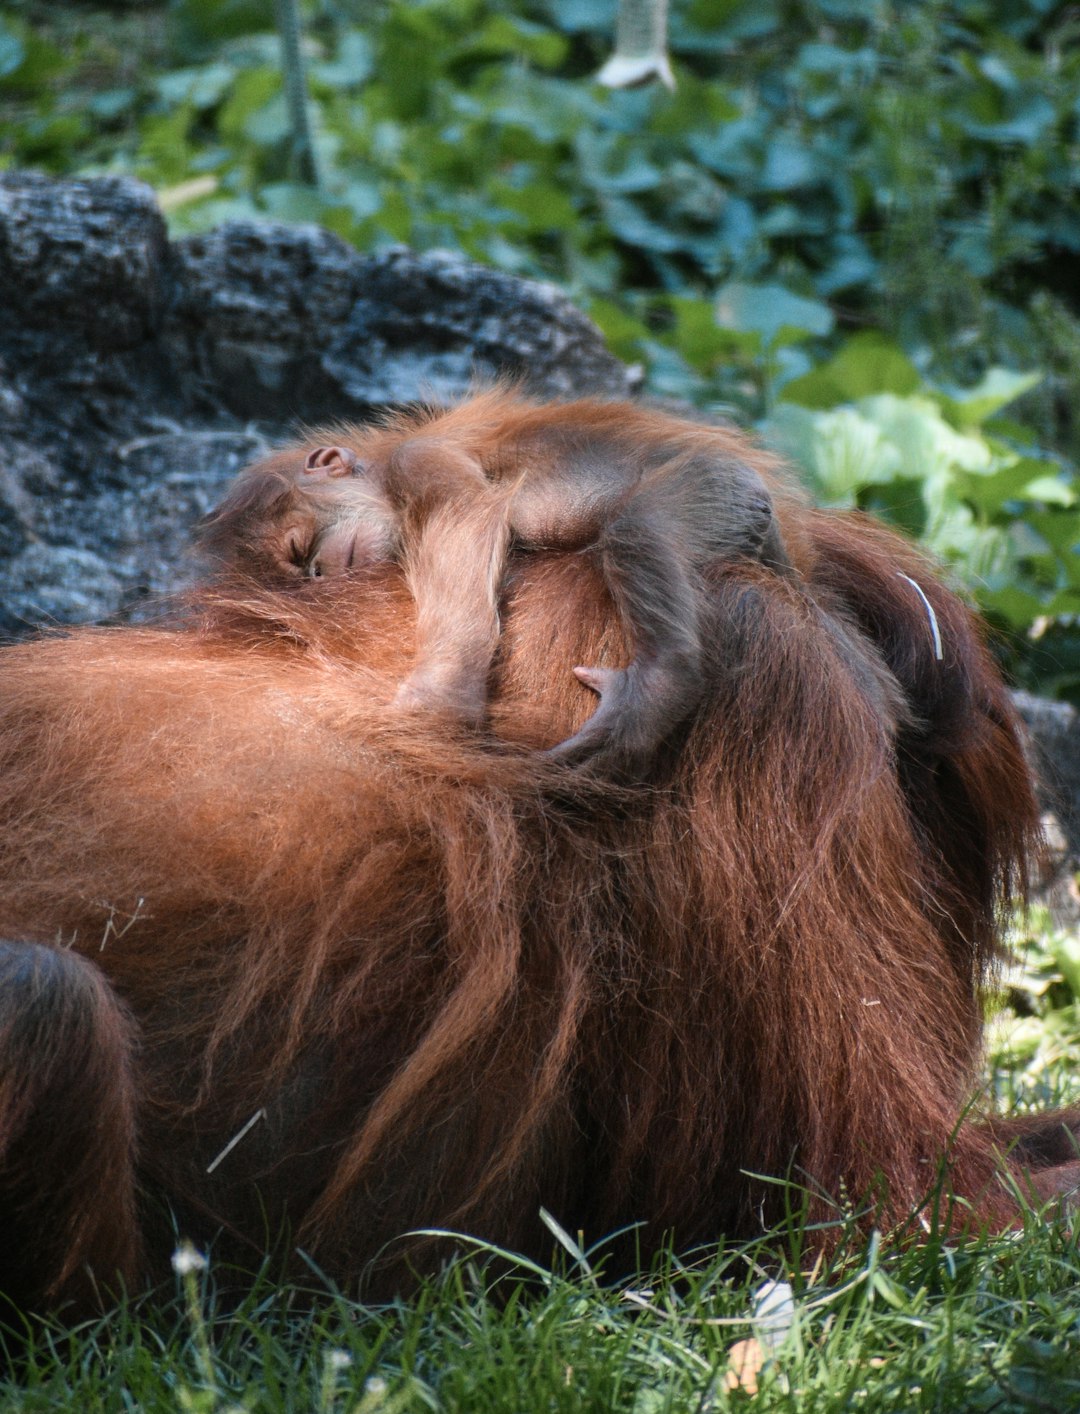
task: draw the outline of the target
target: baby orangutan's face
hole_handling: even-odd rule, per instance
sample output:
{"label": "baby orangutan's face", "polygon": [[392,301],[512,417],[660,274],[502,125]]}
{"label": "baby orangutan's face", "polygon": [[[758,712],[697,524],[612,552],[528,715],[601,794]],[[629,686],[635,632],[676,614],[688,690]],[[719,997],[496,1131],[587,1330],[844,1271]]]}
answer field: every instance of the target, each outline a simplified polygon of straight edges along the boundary
{"label": "baby orangutan's face", "polygon": [[384,561],[392,557],[397,539],[398,520],[370,467],[347,447],[319,447],[309,452],[296,478],[296,495],[272,532],[267,549],[275,565],[291,577],[320,578],[341,575],[355,566]]}

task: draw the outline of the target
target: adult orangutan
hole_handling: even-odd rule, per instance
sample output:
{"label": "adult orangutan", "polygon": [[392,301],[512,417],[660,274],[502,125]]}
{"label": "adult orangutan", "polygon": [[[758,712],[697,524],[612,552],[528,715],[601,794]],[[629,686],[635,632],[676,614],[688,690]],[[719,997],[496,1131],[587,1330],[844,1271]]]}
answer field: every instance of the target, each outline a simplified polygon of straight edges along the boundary
{"label": "adult orangutan", "polygon": [[[860,516],[813,513],[782,492],[767,459],[733,431],[691,429],[715,458],[748,467],[768,485],[793,569],[737,554],[698,565],[702,695],[629,784],[543,754],[578,730],[596,705],[575,664],[624,665],[631,654],[597,549],[509,549],[486,731],[394,704],[414,660],[415,603],[396,558],[372,557],[343,575],[271,588],[238,581],[207,586],[178,628],[91,629],[3,650],[0,673],[0,932],[10,940],[0,951],[0,1288],[26,1307],[91,1302],[94,1283],[153,1274],[171,1249],[170,1209],[184,1234],[254,1260],[283,1229],[336,1280],[354,1282],[378,1257],[384,1286],[399,1279],[400,1235],[419,1226],[461,1228],[524,1251],[546,1251],[540,1205],[593,1238],[633,1220],[685,1242],[758,1233],[785,1202],[770,1174],[806,1184],[812,1219],[828,1218],[836,1198],[875,1194],[874,1220],[895,1225],[928,1199],[947,1155],[949,1183],[979,1221],[1008,1224],[1014,1209],[999,1172],[1028,1168],[1041,1195],[1072,1188],[1074,1114],[991,1128],[964,1117],[981,1044],[979,988],[995,957],[995,908],[1021,883],[1037,817],[1011,704],[968,612],[910,547]],[[672,421],[657,413],[649,436],[668,439]],[[556,434],[566,412],[544,413]]]}

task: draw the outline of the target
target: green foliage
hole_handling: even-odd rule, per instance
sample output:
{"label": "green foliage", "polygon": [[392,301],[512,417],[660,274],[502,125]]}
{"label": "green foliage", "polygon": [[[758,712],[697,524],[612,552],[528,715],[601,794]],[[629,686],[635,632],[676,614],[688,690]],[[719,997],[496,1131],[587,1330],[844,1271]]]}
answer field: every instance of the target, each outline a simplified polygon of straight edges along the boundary
{"label": "green foliage", "polygon": [[988,1038],[992,1089],[999,1104],[1011,1110],[1021,1105],[1034,1108],[1077,1103],[1075,1078],[1080,1066],[1080,930],[1055,927],[1046,910],[1040,907],[1018,921],[1011,942],[1014,959],[1005,978],[1005,989],[990,1022]]}
{"label": "green foliage", "polygon": [[[305,0],[306,62],[322,190],[295,182],[273,0],[168,0],[102,13],[49,0],[10,0],[0,21],[0,164],[32,164],[58,171],[132,171],[155,186],[178,232],[248,216],[321,222],[365,250],[404,240],[421,249],[447,245],[514,273],[553,279],[594,316],[622,358],[643,363],[653,390],[767,420],[800,454],[828,499],[875,508],[923,535],[958,568],[1012,640],[1029,679],[1075,694],[1080,677],[1074,488],[1064,458],[1080,456],[1074,389],[1080,377],[1080,221],[1080,21],[1073,10],[1041,0],[689,0],[674,4],[670,34],[679,88],[608,92],[591,80],[610,47],[615,0]],[[1007,425],[1000,412],[1003,393],[1016,400],[1024,428]],[[1023,385],[994,369],[1033,369],[1042,375]]]}
{"label": "green foliage", "polygon": [[[1076,372],[1077,334],[1067,257],[1080,249],[1075,207],[1080,190],[1076,124],[1080,69],[1073,12],[1036,0],[876,0],[872,3],[683,0],[671,18],[678,91],[607,92],[589,82],[610,43],[614,0],[388,0],[376,8],[351,0],[309,0],[306,11],[311,89],[326,187],[320,205],[361,246],[404,236],[418,246],[452,242],[478,256],[556,278],[582,299],[618,297],[651,327],[664,324],[665,295],[710,297],[723,283],[778,284],[800,296],[843,304],[843,321],[882,320],[910,351],[940,363],[939,373],[966,382],[995,361],[1051,363],[1054,376]],[[215,173],[219,195],[184,213],[184,224],[205,224],[223,208],[266,209],[265,188],[284,179],[280,77],[272,0],[176,0],[148,8],[165,30],[137,81],[113,88],[106,68],[124,68],[123,36],[38,0],[14,0],[0,30],[0,88],[12,117],[4,142],[7,161],[38,160],[60,171],[99,165],[131,167],[159,187],[175,182],[175,171]],[[104,95],[105,123],[35,133],[30,109],[81,115]],[[159,121],[175,116],[165,159]],[[1050,297],[1029,309],[1035,290]]]}
{"label": "green foliage", "polygon": [[[1080,616],[1080,524],[1074,475],[1059,461],[1037,450],[1031,432],[1001,416],[1005,407],[1034,388],[1038,377],[989,369],[978,385],[964,391],[942,389],[925,380],[900,349],[879,335],[867,333],[848,340],[834,357],[781,388],[780,401],[765,424],[766,436],[803,468],[816,498],[826,505],[861,508],[903,527],[958,573],[988,617],[1010,636],[1018,669],[1030,675],[1037,664],[1043,687],[1070,693],[1080,692],[1080,659],[1068,650],[1071,627]],[[1059,662],[1055,673],[1046,671],[1046,636],[1057,640]]]}

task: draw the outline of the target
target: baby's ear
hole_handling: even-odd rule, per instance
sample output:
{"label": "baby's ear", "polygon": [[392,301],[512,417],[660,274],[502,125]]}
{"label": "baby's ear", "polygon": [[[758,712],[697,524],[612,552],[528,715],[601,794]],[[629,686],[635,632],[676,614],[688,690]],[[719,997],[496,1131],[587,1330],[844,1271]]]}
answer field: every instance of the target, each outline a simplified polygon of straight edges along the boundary
{"label": "baby's ear", "polygon": [[345,477],[352,475],[358,466],[358,459],[355,453],[347,448],[339,446],[323,446],[311,450],[306,457],[303,467],[303,474],[314,480],[319,480]]}

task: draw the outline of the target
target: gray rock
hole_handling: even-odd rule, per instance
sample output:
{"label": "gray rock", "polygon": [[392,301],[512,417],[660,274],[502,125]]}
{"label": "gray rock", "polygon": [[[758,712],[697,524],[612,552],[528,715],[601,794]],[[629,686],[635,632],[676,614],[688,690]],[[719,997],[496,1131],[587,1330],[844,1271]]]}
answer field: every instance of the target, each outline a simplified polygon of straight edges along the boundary
{"label": "gray rock", "polygon": [[1054,819],[1051,829],[1051,845],[1057,867],[1067,872],[1075,870],[1080,862],[1080,714],[1068,703],[1047,700],[1025,692],[1015,692],[1014,700],[1029,731],[1033,761],[1040,780],[1044,803]]}
{"label": "gray rock", "polygon": [[165,225],[149,187],[124,177],[58,183],[36,174],[11,172],[0,175],[0,277],[8,310],[33,327],[55,330],[64,341],[81,334],[95,350],[128,349],[146,340],[155,330],[164,304],[164,265],[167,249]]}
{"label": "gray rock", "polygon": [[28,545],[17,554],[0,563],[0,629],[9,637],[29,630],[109,619],[118,614],[124,595],[124,582],[100,556],[86,550],[48,545],[38,542]]}
{"label": "gray rock", "polygon": [[175,295],[164,333],[179,361],[189,360],[235,415],[262,419],[368,417],[378,408],[424,398],[454,399],[478,383],[508,377],[542,398],[568,397],[583,392],[620,398],[633,391],[634,378],[605,348],[594,326],[553,287],[502,275],[444,251],[420,255],[403,248],[365,258],[322,229],[242,223],[176,243],[174,250]]}

